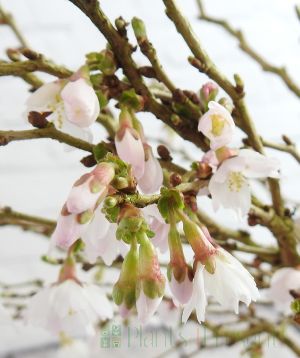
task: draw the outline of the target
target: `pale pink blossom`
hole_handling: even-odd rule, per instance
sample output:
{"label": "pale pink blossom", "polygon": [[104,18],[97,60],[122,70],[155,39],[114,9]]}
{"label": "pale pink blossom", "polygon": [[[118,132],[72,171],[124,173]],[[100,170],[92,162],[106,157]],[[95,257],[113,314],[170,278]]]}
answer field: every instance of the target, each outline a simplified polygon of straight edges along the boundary
{"label": "pale pink blossom", "polygon": [[169,285],[171,292],[175,299],[175,301],[178,301],[180,305],[181,304],[186,304],[190,299],[192,295],[193,289],[193,284],[191,280],[190,279],[188,274],[186,274],[184,280],[180,282],[177,281],[174,277],[173,272],[171,276],[171,281],[169,281]]}
{"label": "pale pink blossom", "polygon": [[204,134],[210,141],[210,145],[211,149],[215,150],[224,146],[230,143],[233,137],[235,126],[234,122],[231,115],[223,106],[218,103],[214,101],[209,101],[208,106],[209,110],[201,117],[199,121],[198,130]]}
{"label": "pale pink blossom", "polygon": [[158,191],[162,185],[163,181],[163,172],[158,159],[154,157],[152,149],[149,145],[144,143],[145,159],[144,172],[142,177],[138,179],[138,184],[140,188],[144,193],[149,194]]}
{"label": "pale pink blossom", "polygon": [[165,253],[168,249],[168,236],[170,225],[165,222],[158,209],[156,204],[151,204],[142,209],[144,215],[146,220],[149,225],[150,229],[156,234],[151,240],[154,246],[159,249],[161,253]]}
{"label": "pale pink blossom", "polygon": [[153,316],[162,300],[162,296],[160,297],[151,298],[145,295],[145,294],[142,289],[140,292],[138,299],[136,301],[136,307],[137,311],[138,319],[141,324],[145,324],[148,323],[152,316]]}
{"label": "pale pink blossom", "polygon": [[68,249],[76,240],[80,238],[88,226],[88,221],[82,224],[78,215],[69,213],[63,208],[62,212],[59,217],[57,221],[56,227],[51,237],[49,253],[51,253],[52,249],[56,246],[64,249]]}
{"label": "pale pink blossom", "polygon": [[41,112],[50,112],[47,118],[48,121],[53,122],[56,127],[62,131],[85,140],[90,139],[91,135],[87,128],[95,122],[100,112],[99,101],[95,92],[89,81],[80,75],[71,77],[69,80],[58,80],[54,82],[44,84],[29,97],[26,103],[26,112],[34,111]]}
{"label": "pale pink blossom", "polygon": [[108,186],[112,180],[115,174],[112,165],[105,163],[99,163],[91,173],[83,175],[73,186],[66,202],[67,208],[70,213],[75,213],[77,214],[90,209],[94,209],[95,205],[100,199],[104,197],[107,192]]}
{"label": "pale pink blossom", "polygon": [[111,319],[113,315],[112,305],[98,286],[78,283],[70,279],[60,283],[44,288],[30,299],[26,313],[26,323],[46,329],[55,334],[64,334],[74,337],[87,335],[91,335],[95,333],[95,325],[101,320]]}
{"label": "pale pink blossom", "polygon": [[145,156],[143,144],[141,139],[138,133],[135,129],[127,127],[123,131],[116,135],[115,139],[115,143],[118,156],[124,161],[132,165],[133,172],[134,176],[138,179],[142,178],[144,173],[145,165]]}
{"label": "pale pink blossom", "polygon": [[269,158],[259,153],[249,149],[241,149],[237,156],[224,160],[210,180],[208,188],[212,198],[212,202],[216,211],[221,206],[234,209],[240,216],[246,215],[249,211],[251,203],[251,196],[249,183],[247,178],[255,178],[272,177],[277,178],[279,175],[279,165],[278,161],[272,158]]}
{"label": "pale pink blossom", "polygon": [[293,300],[293,298],[290,293],[290,289],[300,293],[300,269],[298,268],[285,267],[278,270],[273,274],[270,284],[270,287],[268,291],[268,298],[273,301],[277,310],[282,312],[285,314],[291,313],[290,305]]}
{"label": "pale pink blossom", "polygon": [[58,350],[53,357],[54,358],[85,358],[90,357],[90,350],[89,345],[85,341],[77,339],[76,340],[72,340],[68,337],[66,337],[66,340]]}
{"label": "pale pink blossom", "polygon": [[79,127],[88,127],[95,122],[99,114],[100,110],[99,101],[95,92],[92,86],[83,78],[76,79],[78,80],[68,82],[64,87],[60,94],[64,104],[64,109],[66,117],[71,123],[73,123]]}

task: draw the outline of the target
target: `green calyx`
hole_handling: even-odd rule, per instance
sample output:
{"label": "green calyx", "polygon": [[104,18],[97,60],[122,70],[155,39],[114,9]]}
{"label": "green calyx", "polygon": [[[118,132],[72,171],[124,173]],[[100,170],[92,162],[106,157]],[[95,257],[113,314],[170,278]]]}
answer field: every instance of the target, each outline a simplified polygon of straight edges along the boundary
{"label": "green calyx", "polygon": [[162,188],[161,191],[161,196],[158,202],[158,208],[162,216],[165,220],[169,221],[169,216],[171,211],[175,211],[179,209],[183,210],[184,206],[183,196],[178,190],[174,189]]}
{"label": "green calyx", "polygon": [[139,248],[139,265],[138,269],[139,275],[139,284],[137,288],[137,298],[139,295],[141,290],[143,290],[144,294],[148,297],[152,299],[162,296],[164,292],[165,288],[165,279],[160,270],[159,261],[154,248],[151,242],[145,234],[141,234],[139,238],[140,247]]}
{"label": "green calyx", "polygon": [[130,249],[123,262],[121,271],[119,279],[114,286],[112,295],[114,302],[118,305],[125,304],[128,309],[132,308],[135,304],[136,300],[136,289],[138,273],[138,263],[139,261],[136,240],[133,240]]}

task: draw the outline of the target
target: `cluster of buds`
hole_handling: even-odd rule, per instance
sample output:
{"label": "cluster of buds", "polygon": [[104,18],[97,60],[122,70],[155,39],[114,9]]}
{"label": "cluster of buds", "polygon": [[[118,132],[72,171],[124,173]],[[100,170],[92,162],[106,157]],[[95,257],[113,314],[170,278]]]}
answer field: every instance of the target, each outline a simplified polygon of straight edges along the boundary
{"label": "cluster of buds", "polygon": [[117,238],[130,244],[130,249],[123,262],[120,276],[113,290],[113,297],[115,302],[120,308],[120,312],[123,317],[127,315],[135,305],[139,319],[142,324],[146,324],[155,312],[161,301],[164,293],[165,283],[165,279],[161,271],[156,251],[150,239],[153,235],[144,219],[140,210],[128,204],[121,209],[117,234]]}

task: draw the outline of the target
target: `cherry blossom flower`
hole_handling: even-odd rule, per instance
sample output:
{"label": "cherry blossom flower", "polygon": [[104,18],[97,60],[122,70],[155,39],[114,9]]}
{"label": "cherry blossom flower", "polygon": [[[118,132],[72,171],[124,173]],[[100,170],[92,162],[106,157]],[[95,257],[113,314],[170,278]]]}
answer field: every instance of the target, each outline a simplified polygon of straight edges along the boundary
{"label": "cherry blossom flower", "polygon": [[134,176],[138,179],[142,177],[144,173],[145,163],[145,157],[144,148],[141,137],[139,133],[133,126],[131,114],[126,108],[122,108],[120,115],[120,125],[119,129],[116,134],[115,139],[115,143],[118,156],[124,161],[132,165],[133,172]]}
{"label": "cherry blossom flower", "polygon": [[[109,183],[112,181],[115,173],[111,164],[103,162],[103,163],[98,164],[92,172],[84,175],[75,183],[70,193],[58,219],[56,227],[52,235],[50,245],[50,253],[55,245],[65,249],[69,248],[70,246],[86,232],[93,217],[94,211],[107,193]],[[92,225],[90,229],[90,234],[87,234],[88,245],[94,246],[93,242],[96,238],[91,241],[89,237],[95,234],[95,230]],[[101,226],[99,226],[99,230],[101,233]]]}
{"label": "cherry blossom flower", "polygon": [[159,190],[162,185],[163,181],[163,172],[158,159],[154,157],[152,149],[150,145],[144,143],[145,161],[144,168],[144,172],[142,177],[138,179],[138,184],[140,188],[144,193],[148,194],[153,193]]}
{"label": "cherry blossom flower", "polygon": [[214,101],[209,101],[208,106],[209,110],[201,117],[199,121],[198,130],[204,134],[210,141],[210,145],[211,149],[215,150],[224,146],[230,143],[232,139],[234,133],[235,125],[231,115],[223,106],[218,103]]}
{"label": "cherry blossom flower", "polygon": [[290,289],[300,293],[300,268],[294,268],[286,267],[278,270],[273,275],[270,283],[270,287],[267,294],[269,299],[273,301],[277,310],[282,312],[286,314],[291,313],[290,305],[293,300],[293,298],[290,293]]}
{"label": "cherry blossom flower", "polygon": [[75,337],[90,335],[95,333],[94,325],[100,320],[112,319],[113,315],[113,310],[111,304],[99,287],[95,285],[81,284],[72,279],[68,279],[60,283],[44,288],[34,296],[30,300],[26,314],[26,322],[32,325],[44,328],[55,334],[64,334]]}
{"label": "cherry blossom flower", "polygon": [[70,213],[77,214],[85,211],[94,208],[97,202],[107,193],[107,189],[109,184],[114,177],[115,172],[111,164],[103,162],[97,165],[91,173],[83,175],[73,186],[66,202],[67,209]]}
{"label": "cherry blossom flower", "polygon": [[195,308],[199,323],[205,320],[205,314],[207,303],[207,296],[212,296],[223,308],[231,310],[238,314],[240,301],[248,305],[253,301],[256,301],[259,296],[259,292],[256,286],[255,280],[252,276],[237,259],[220,247],[215,244],[208,231],[204,226],[200,240],[207,241],[207,245],[214,245],[215,251],[210,250],[207,254],[201,257],[195,255],[196,265],[196,270],[193,282],[193,290],[192,295],[189,301],[184,307],[182,319],[185,323]]}
{"label": "cherry blossom flower", "polygon": [[212,202],[216,211],[221,206],[234,209],[240,216],[246,215],[249,211],[251,203],[251,196],[249,184],[247,178],[278,177],[279,164],[277,160],[272,158],[269,158],[259,153],[249,149],[241,149],[237,156],[224,160],[212,177],[209,183],[208,189],[212,197]]}
{"label": "cherry blossom flower", "polygon": [[256,286],[255,280],[252,276],[236,258],[220,247],[219,246],[213,258],[215,261],[215,269],[214,273],[211,273],[206,270],[203,271],[205,288],[208,294],[214,297],[214,298],[223,308],[232,310],[238,315],[239,309],[239,301],[243,302],[248,306],[252,301],[256,301],[259,296],[259,292]]}
{"label": "cherry blossom flower", "polygon": [[170,226],[171,225],[167,224],[161,215],[158,209],[156,204],[151,204],[142,209],[144,215],[146,220],[149,225],[150,229],[155,233],[155,235],[151,240],[154,246],[159,249],[161,253],[165,253],[168,249],[168,234]]}
{"label": "cherry blossom flower", "polygon": [[85,77],[84,71],[79,70],[77,75],[72,77],[68,80],[58,80],[54,82],[45,84],[35,91],[28,99],[26,103],[26,112],[34,111],[41,112],[50,112],[46,119],[52,122],[59,129],[70,134],[83,139],[89,139],[91,136],[87,129],[89,126],[95,122],[100,112],[99,101],[93,88],[89,82]]}
{"label": "cherry blossom flower", "polygon": [[92,213],[88,213],[88,215],[81,215],[73,214],[69,213],[65,206],[64,206],[58,219],[56,227],[51,237],[49,252],[50,254],[55,246],[57,246],[63,249],[68,249],[77,239],[81,237],[84,232],[87,228],[89,222],[92,217]]}

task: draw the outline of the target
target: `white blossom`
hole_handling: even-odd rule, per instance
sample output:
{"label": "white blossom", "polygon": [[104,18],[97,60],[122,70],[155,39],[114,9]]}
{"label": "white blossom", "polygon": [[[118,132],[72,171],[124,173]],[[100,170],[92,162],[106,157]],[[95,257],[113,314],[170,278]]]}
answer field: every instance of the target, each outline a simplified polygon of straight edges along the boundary
{"label": "white blossom", "polygon": [[111,319],[113,315],[112,305],[103,293],[100,288],[94,285],[80,284],[70,279],[66,281],[44,288],[30,299],[26,314],[26,320],[29,324],[43,328],[50,331],[55,334],[61,334],[65,333],[67,336],[76,337],[94,334],[94,325],[100,320]]}
{"label": "white blossom", "polygon": [[234,122],[231,115],[223,106],[218,103],[214,101],[209,101],[208,106],[209,110],[201,117],[199,121],[198,130],[204,134],[210,141],[210,145],[211,149],[215,150],[224,146],[230,143],[233,137],[235,126]]}
{"label": "white blossom", "polygon": [[248,178],[278,177],[279,164],[277,160],[264,156],[259,153],[249,149],[241,149],[237,156],[224,160],[210,180],[208,188],[212,198],[212,202],[215,210],[222,206],[225,208],[232,208],[241,216],[246,215],[249,211],[251,203],[251,196]]}

